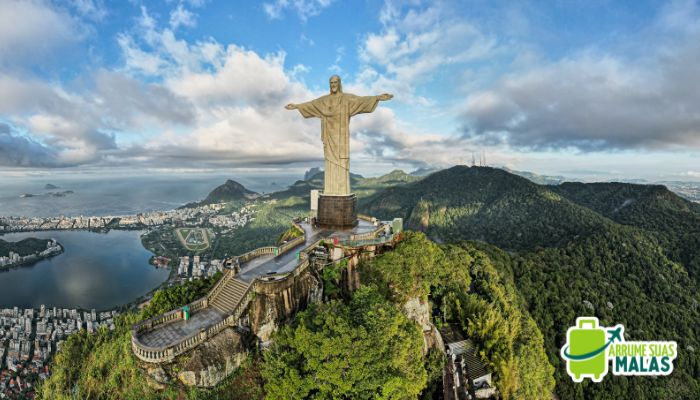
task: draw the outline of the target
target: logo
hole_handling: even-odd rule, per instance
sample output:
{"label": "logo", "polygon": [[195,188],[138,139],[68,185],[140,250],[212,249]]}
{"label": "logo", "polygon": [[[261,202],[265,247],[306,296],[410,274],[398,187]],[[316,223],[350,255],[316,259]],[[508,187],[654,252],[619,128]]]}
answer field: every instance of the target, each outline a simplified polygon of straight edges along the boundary
{"label": "logo", "polygon": [[673,362],[677,355],[677,345],[675,341],[624,341],[624,326],[620,324],[613,327],[600,327],[597,317],[579,317],[576,321],[576,326],[570,327],[567,332],[567,341],[561,350],[561,357],[567,361],[567,372],[575,382],[582,382],[584,378],[589,378],[595,382],[601,382],[611,367],[613,375],[637,376],[654,376],[669,375],[673,370]]}

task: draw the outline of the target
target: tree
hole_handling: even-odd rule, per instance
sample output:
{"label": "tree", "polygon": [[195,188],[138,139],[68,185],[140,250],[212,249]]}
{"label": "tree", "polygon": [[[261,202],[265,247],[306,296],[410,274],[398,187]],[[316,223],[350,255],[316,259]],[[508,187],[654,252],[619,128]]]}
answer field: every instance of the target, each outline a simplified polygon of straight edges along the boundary
{"label": "tree", "polygon": [[342,398],[365,399],[396,399],[415,398],[427,385],[427,374],[423,364],[422,345],[422,336],[419,328],[390,303],[374,288],[363,286],[354,295],[349,304],[336,300],[312,306],[307,310],[297,315],[293,326],[284,327],[275,335],[273,347],[266,354],[262,373],[265,380],[265,389],[269,399],[337,399]]}

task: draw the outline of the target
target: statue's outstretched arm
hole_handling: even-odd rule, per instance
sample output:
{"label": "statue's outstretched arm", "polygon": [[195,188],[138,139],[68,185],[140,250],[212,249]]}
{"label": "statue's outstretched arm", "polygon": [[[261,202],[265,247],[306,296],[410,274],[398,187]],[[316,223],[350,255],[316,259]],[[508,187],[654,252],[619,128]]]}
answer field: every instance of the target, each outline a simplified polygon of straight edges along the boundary
{"label": "statue's outstretched arm", "polygon": [[305,118],[316,117],[322,117],[322,112],[317,106],[317,100],[313,100],[308,102],[302,103],[289,103],[284,107],[288,110],[298,110]]}

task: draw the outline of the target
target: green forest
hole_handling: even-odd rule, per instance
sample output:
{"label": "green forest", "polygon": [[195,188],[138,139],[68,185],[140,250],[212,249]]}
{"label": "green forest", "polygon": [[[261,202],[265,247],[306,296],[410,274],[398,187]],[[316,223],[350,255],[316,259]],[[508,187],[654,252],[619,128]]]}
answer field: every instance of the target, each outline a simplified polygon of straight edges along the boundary
{"label": "green forest", "polygon": [[[544,335],[544,341],[550,363],[555,367],[556,395],[568,399],[667,399],[700,399],[700,357],[695,349],[700,349],[700,292],[698,288],[700,253],[700,206],[681,198],[662,186],[618,183],[566,183],[556,186],[538,185],[523,178],[495,168],[457,166],[434,174],[418,182],[384,190],[365,203],[365,212],[383,218],[399,215],[405,218],[407,227],[425,232],[431,239],[456,243],[466,239],[499,260],[500,273],[511,278],[527,309]],[[623,323],[629,340],[676,340],[680,349],[673,374],[668,377],[606,377],[602,384],[575,384],[567,375],[558,351],[564,343],[567,328],[575,323],[576,316],[595,315],[603,325]]]}
{"label": "green forest", "polygon": [[120,316],[116,332],[102,331],[92,336],[84,332],[70,337],[54,361],[54,374],[40,390],[41,398],[62,399],[78,394],[87,398],[106,399],[135,398],[265,398],[276,399],[309,398],[371,398],[401,399],[422,397],[428,399],[441,390],[444,354],[434,348],[424,353],[424,339],[420,326],[405,315],[402,306],[410,297],[429,301],[441,316],[433,321],[439,326],[454,322],[478,345],[482,359],[494,371],[496,383],[504,399],[548,397],[554,387],[553,370],[546,356],[542,335],[520,300],[512,283],[498,272],[501,261],[467,243],[439,246],[420,233],[408,232],[396,249],[360,266],[362,288],[345,296],[335,289],[326,295],[329,301],[312,305],[274,335],[272,348],[262,353],[255,353],[238,372],[212,390],[187,389],[173,382],[165,391],[156,391],[148,386],[131,351],[129,329],[132,323],[184,304],[204,294],[216,279],[197,281],[158,292],[145,310]]}
{"label": "green forest", "polygon": [[[253,353],[240,369],[212,390],[188,389],[175,383],[159,393],[145,384],[130,347],[128,330],[132,322],[184,304],[203,294],[213,281],[195,282],[158,292],[148,308],[121,316],[117,331],[72,335],[54,361],[54,374],[41,389],[41,398],[145,398],[228,399],[343,398],[430,399],[441,390],[442,352],[425,349],[422,328],[408,317],[403,307],[411,299],[429,303],[434,327],[455,326],[475,344],[503,399],[546,399],[554,394],[562,399],[700,399],[700,218],[700,206],[682,199],[662,186],[617,183],[540,185],[500,169],[458,166],[420,178],[398,172],[379,178],[351,177],[360,197],[360,212],[386,219],[402,217],[408,230],[394,250],[359,265],[361,288],[351,294],[340,289],[343,263],[322,272],[325,302],[313,304],[276,332],[268,350]],[[597,316],[604,327],[623,323],[627,340],[676,340],[680,352],[669,377],[616,377],[609,374],[599,385],[588,381],[578,385],[569,378],[559,352],[577,316]],[[256,215],[256,220],[241,230],[236,240],[217,244],[217,251],[235,255],[289,235],[289,218],[306,214],[309,189],[321,187],[322,174],[271,195],[271,200]]]}
{"label": "green forest", "polygon": [[22,256],[30,255],[45,250],[49,241],[45,239],[31,238],[27,238],[16,242],[7,241],[0,239],[0,256],[8,256],[10,252],[14,252]]}

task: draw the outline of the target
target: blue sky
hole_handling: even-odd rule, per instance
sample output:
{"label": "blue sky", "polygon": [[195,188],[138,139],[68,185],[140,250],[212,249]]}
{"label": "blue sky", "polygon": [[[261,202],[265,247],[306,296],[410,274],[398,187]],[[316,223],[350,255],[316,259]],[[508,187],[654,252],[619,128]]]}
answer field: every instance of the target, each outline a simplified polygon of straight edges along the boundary
{"label": "blue sky", "polygon": [[117,1],[81,0],[0,1],[0,176],[41,172],[72,173],[91,171],[207,172],[305,169],[323,164],[319,122],[282,109],[285,103],[306,101],[326,93],[329,75],[340,74],[345,91],[361,95],[393,93],[396,98],[383,104],[372,114],[352,118],[352,170],[371,176],[397,168],[441,167],[471,162],[472,154],[486,154],[487,164],[592,180],[626,178],[699,180],[700,172],[700,14],[698,1],[558,1],[554,2],[270,0],[266,2],[236,2],[207,0]]}

